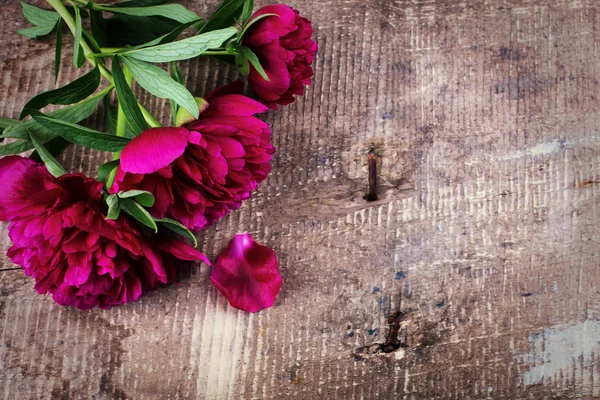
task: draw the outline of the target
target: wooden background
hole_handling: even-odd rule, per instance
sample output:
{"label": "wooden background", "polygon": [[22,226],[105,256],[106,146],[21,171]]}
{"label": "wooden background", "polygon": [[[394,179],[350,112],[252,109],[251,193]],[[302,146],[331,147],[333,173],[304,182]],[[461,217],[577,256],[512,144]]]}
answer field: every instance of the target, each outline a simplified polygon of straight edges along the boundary
{"label": "wooden background", "polygon": [[[248,231],[278,252],[284,285],[274,308],[253,315],[230,308],[209,280],[209,267],[195,266],[178,285],[155,291],[138,302],[107,311],[81,311],[60,307],[34,292],[32,280],[19,271],[0,272],[0,397],[7,399],[585,399],[600,398],[600,220],[600,119],[599,2],[595,0],[288,0],[314,23],[319,48],[314,84],[296,104],[266,115],[277,151],[272,174],[251,201],[200,235],[202,248],[212,260],[237,232]],[[25,25],[17,0],[2,0],[0,10],[0,115],[15,117],[31,94],[52,88],[53,41],[31,41],[12,32]],[[188,86],[197,96],[236,77],[236,72],[221,63],[195,60],[184,65]],[[67,169],[94,174],[98,164],[110,156],[74,148],[62,158]],[[367,152],[379,154],[380,200],[369,203],[363,199],[367,189]],[[214,9],[216,1],[185,3],[204,17]],[[144,104],[168,117],[165,104],[147,99]],[[65,70],[59,80],[63,84],[80,72]],[[2,224],[2,253],[10,246]],[[2,254],[0,267],[14,267]]]}

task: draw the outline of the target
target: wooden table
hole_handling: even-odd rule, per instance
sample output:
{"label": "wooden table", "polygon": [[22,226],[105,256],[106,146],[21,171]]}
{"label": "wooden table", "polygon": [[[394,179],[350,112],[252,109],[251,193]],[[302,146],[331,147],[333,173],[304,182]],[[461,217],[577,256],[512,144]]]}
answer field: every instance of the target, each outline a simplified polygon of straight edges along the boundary
{"label": "wooden table", "polygon": [[[253,315],[231,308],[210,282],[208,266],[194,266],[178,284],[152,293],[138,302],[106,311],[62,308],[35,293],[32,280],[19,270],[0,272],[0,397],[6,399],[52,398],[71,399],[588,399],[600,396],[600,220],[600,125],[599,2],[588,0],[288,0],[313,21],[319,48],[314,84],[296,104],[267,115],[277,150],[271,175],[251,201],[200,235],[201,247],[212,260],[237,232],[247,231],[277,251],[285,283],[274,308]],[[0,115],[15,117],[31,94],[53,87],[53,38],[36,42],[11,33],[25,24],[17,0],[2,0]],[[219,63],[194,60],[184,65],[188,86],[197,96],[238,76],[233,69]],[[68,169],[91,174],[111,155],[73,148],[61,158]],[[378,201],[367,202],[369,153],[373,153],[379,178]],[[200,15],[207,16],[217,3],[187,2]],[[145,105],[169,118],[166,105],[146,98]],[[64,70],[58,82],[64,84],[77,72]],[[2,252],[8,248],[5,225],[1,225]],[[1,268],[15,267],[1,254]],[[102,130],[101,117],[89,122]]]}

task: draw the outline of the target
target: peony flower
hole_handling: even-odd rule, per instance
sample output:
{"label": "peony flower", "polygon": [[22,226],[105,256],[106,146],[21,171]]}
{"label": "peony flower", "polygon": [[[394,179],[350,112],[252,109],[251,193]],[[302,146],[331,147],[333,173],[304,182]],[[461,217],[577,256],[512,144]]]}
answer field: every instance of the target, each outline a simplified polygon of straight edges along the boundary
{"label": "peony flower", "polygon": [[304,85],[310,85],[313,72],[311,65],[318,47],[316,42],[312,38],[313,31],[311,21],[300,16],[298,11],[282,4],[264,6],[250,18],[249,23],[264,14],[275,14],[277,15],[264,17],[251,25],[242,40],[242,44],[253,50],[270,80],[264,80],[254,67],[250,64],[249,83],[256,94],[270,109],[277,109],[277,105],[286,105],[295,101],[294,95],[304,95]]}
{"label": "peony flower", "polygon": [[111,191],[138,189],[150,191],[155,195],[156,201],[150,212],[160,218],[167,216],[174,218],[193,230],[199,230],[241,205],[267,176],[271,168],[269,163],[275,150],[270,142],[270,133],[268,125],[253,115],[267,110],[265,106],[241,94],[241,82],[237,82],[209,94],[199,118],[181,127],[152,128],[145,131],[131,141],[122,151],[121,159]]}
{"label": "peony flower", "polygon": [[202,254],[184,242],[170,237],[159,237],[145,238],[130,223],[123,214],[116,220],[105,220],[105,206],[102,201],[102,183],[79,174],[71,174],[53,178],[43,164],[17,156],[11,156],[0,159],[0,181],[4,183],[0,195],[0,220],[10,220],[9,235],[13,243],[7,254],[14,263],[22,266],[26,274],[33,277],[36,281],[35,288],[40,294],[50,293],[58,304],[73,306],[80,309],[89,309],[94,307],[107,308],[120,304],[137,300],[143,293],[173,280],[175,276],[175,265],[181,261],[201,260],[209,263]]}
{"label": "peony flower", "polygon": [[276,256],[273,250],[257,243],[253,239],[247,232],[235,237],[227,249],[219,255],[211,272],[211,279],[218,289],[228,300],[231,306],[245,311],[256,312],[272,306],[281,288],[282,280],[278,267]]}

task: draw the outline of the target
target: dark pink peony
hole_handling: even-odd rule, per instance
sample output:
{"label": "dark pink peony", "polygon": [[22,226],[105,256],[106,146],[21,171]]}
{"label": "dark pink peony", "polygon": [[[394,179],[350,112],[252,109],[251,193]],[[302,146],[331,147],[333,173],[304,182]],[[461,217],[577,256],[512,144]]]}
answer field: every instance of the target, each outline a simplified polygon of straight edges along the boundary
{"label": "dark pink peony", "polygon": [[240,94],[242,87],[240,81],[209,94],[206,99],[208,103],[201,112],[199,119],[180,127],[152,128],[142,133],[131,141],[121,153],[121,164],[117,170],[115,181],[111,191],[138,189],[150,191],[155,195],[156,201],[150,212],[158,218],[168,216],[179,221],[192,230],[199,230],[223,216],[231,210],[239,208],[242,201],[249,198],[251,194],[266,177],[271,169],[270,162],[274,149],[270,142],[270,133],[268,125],[253,115],[267,110],[264,105]]}
{"label": "dark pink peony", "polygon": [[295,101],[294,95],[304,95],[304,85],[310,85],[313,72],[311,65],[318,47],[316,42],[312,38],[313,31],[311,21],[300,16],[299,12],[283,4],[264,6],[250,18],[249,22],[264,14],[276,14],[276,16],[268,16],[263,18],[251,25],[242,40],[242,44],[253,50],[270,80],[264,80],[254,67],[250,66],[249,82],[257,96],[271,109],[277,109],[277,105],[286,105]]}
{"label": "dark pink peony", "polygon": [[228,300],[231,306],[245,311],[256,312],[272,306],[281,288],[282,280],[278,267],[276,256],[273,250],[257,243],[253,239],[247,232],[235,237],[227,249],[219,255],[211,272],[211,279],[218,289]]}
{"label": "dark pink peony", "polygon": [[132,226],[124,215],[115,220],[105,220],[105,207],[102,201],[102,183],[79,174],[64,175],[58,178],[51,177],[44,165],[15,155],[0,159],[0,181],[3,185],[0,195],[0,220],[9,220],[9,235],[13,243],[7,254],[13,262],[23,267],[26,274],[33,277],[36,281],[35,288],[40,294],[50,293],[58,304],[73,306],[80,309],[89,309],[94,307],[107,308],[120,304],[137,300],[144,292],[174,280],[176,264],[183,260],[200,260],[209,263],[202,254],[184,242],[170,237],[159,237],[145,238]]}

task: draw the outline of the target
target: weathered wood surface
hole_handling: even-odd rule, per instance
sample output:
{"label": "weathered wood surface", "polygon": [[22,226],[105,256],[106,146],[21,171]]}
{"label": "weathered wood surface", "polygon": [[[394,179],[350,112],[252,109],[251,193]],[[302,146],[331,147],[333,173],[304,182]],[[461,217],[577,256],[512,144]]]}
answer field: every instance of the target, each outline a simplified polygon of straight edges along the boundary
{"label": "weathered wood surface", "polygon": [[[0,272],[0,397],[7,399],[51,398],[72,399],[279,399],[579,399],[600,397],[600,220],[600,127],[599,2],[590,0],[288,0],[314,22],[319,47],[315,83],[295,105],[267,115],[278,151],[272,175],[253,199],[201,235],[202,247],[212,259],[238,231],[248,231],[277,251],[285,284],[275,307],[254,315],[232,309],[209,282],[209,268],[195,266],[180,284],[150,294],[137,303],[106,311],[81,312],[61,307],[34,292],[32,280],[19,271]],[[31,93],[52,87],[52,41],[33,42],[11,32],[24,25],[16,0],[2,1],[0,114],[15,117]],[[195,60],[186,66],[190,87],[198,96],[236,76],[232,68]],[[367,153],[372,149],[380,155],[380,200],[367,204]],[[108,156],[75,149],[63,156],[69,168],[89,173]],[[193,4],[198,14],[207,15],[215,2]],[[386,354],[378,350],[386,344],[406,345]],[[0,258],[2,268],[13,266],[6,258]],[[6,224],[0,233],[6,239]]]}

